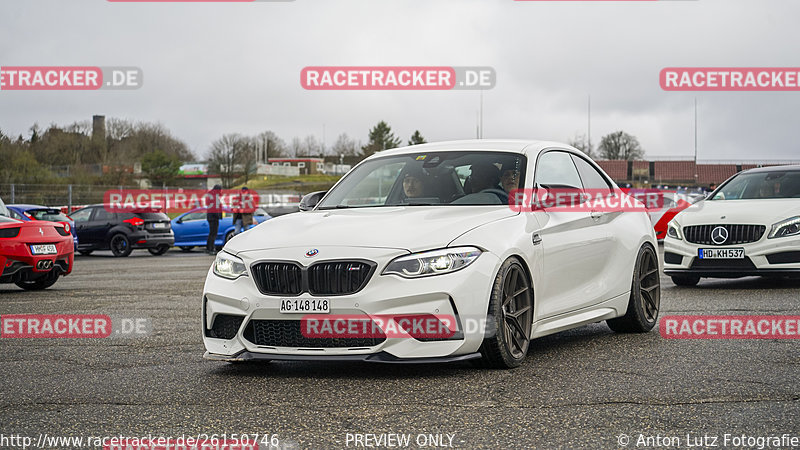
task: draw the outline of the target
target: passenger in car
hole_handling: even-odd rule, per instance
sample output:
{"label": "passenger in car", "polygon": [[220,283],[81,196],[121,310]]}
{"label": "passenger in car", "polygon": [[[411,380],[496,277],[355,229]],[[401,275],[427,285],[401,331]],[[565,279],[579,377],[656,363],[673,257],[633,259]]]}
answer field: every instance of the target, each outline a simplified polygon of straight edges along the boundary
{"label": "passenger in car", "polygon": [[500,180],[503,190],[510,194],[511,190],[518,189],[519,185],[519,171],[512,167],[508,166],[504,166],[502,172]]}

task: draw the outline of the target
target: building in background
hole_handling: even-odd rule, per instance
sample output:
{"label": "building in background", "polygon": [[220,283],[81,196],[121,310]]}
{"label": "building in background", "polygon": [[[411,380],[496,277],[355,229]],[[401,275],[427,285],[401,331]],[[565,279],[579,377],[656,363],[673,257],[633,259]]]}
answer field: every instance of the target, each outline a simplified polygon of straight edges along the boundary
{"label": "building in background", "polygon": [[309,158],[269,158],[268,163],[273,166],[298,167],[299,171],[299,175],[305,175],[320,174],[324,173],[325,167],[323,158]]}

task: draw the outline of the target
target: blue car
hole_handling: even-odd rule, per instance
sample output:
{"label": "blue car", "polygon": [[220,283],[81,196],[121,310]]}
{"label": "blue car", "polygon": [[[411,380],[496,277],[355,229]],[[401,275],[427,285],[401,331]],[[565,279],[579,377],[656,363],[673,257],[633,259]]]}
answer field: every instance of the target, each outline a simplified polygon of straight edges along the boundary
{"label": "blue car", "polygon": [[52,208],[38,205],[22,204],[7,205],[10,217],[24,221],[38,220],[56,222],[64,224],[73,237],[74,250],[78,249],[78,238],[76,233],[74,221],[66,215],[61,212],[58,208]]}
{"label": "blue car", "polygon": [[[196,246],[205,247],[207,242],[209,227],[206,217],[206,212],[201,209],[195,209],[172,219],[171,224],[175,239],[174,245],[185,251],[190,251]],[[235,228],[233,222],[233,214],[229,212],[225,212],[219,224],[219,230],[215,242],[217,247],[221,247],[235,235]],[[259,224],[267,220],[273,218],[264,210],[258,207],[252,216]]]}

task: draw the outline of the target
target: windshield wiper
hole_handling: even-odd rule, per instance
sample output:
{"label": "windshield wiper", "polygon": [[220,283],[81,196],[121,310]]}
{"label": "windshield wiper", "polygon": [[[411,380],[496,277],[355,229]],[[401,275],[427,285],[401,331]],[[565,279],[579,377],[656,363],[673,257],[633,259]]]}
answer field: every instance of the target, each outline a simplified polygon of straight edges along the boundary
{"label": "windshield wiper", "polygon": [[316,209],[321,210],[340,209],[357,208],[357,206],[352,206],[340,204],[333,206],[323,206]]}

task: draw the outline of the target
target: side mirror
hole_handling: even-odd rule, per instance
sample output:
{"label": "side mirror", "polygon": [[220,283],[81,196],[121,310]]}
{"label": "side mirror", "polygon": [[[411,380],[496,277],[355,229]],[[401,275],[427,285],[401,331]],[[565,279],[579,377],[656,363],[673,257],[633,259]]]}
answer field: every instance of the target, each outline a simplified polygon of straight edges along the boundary
{"label": "side mirror", "polygon": [[299,207],[300,211],[309,211],[314,209],[314,208],[325,195],[328,191],[318,191],[307,194],[303,197],[299,203]]}

